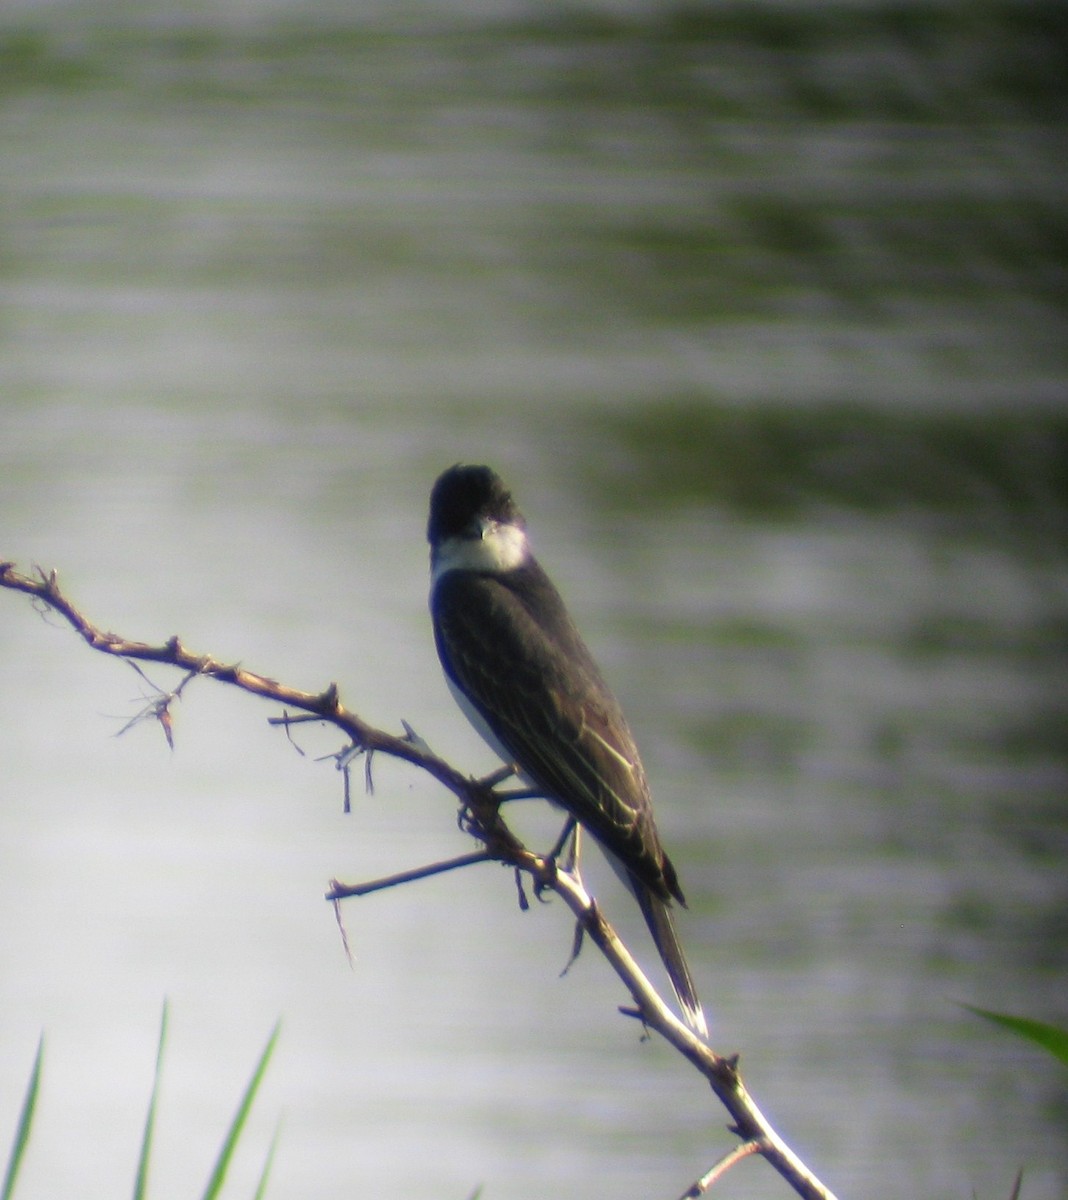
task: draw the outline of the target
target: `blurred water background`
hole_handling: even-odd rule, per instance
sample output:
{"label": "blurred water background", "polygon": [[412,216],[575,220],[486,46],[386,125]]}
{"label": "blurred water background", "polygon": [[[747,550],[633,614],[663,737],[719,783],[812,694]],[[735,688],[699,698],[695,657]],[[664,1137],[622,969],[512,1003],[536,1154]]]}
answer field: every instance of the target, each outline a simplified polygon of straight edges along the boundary
{"label": "blurred water background", "polygon": [[[311,690],[337,679],[348,704],[393,730],[402,719],[472,772],[493,765],[441,684],[425,610],[425,502],[434,475],[456,459],[493,462],[515,487],[537,542],[631,716],[654,787],[662,832],[691,900],[681,926],[721,1051],[739,1051],[750,1088],[784,1135],[842,1197],[994,1200],[1025,1166],[1024,1200],[1068,1197],[1066,1076],[1051,1059],[972,1018],[958,1001],[1068,1023],[1068,663],[1065,12],[1059,3],[579,4],[4,0],[0,24],[0,557],[54,568],[89,617],[130,637],[187,644]],[[256,701],[202,681],[180,703],[174,754],[149,726],[115,739],[146,684],[7,592],[0,602],[0,1138],[10,1136],[40,1031],[47,1054],[36,1130],[17,1197],[113,1198],[131,1188],[164,996],[172,1006],[151,1197],[197,1196],[254,1059],[279,1015],[283,1038],[233,1172],[231,1195],[248,1195],[278,1119],[283,1127],[269,1195],[560,1198],[675,1196],[729,1144],[722,1114],[685,1066],[613,1012],[625,997],[591,950],[560,980],[572,930],[559,905],[519,913],[508,873],[486,867],[349,904],[350,970],[323,892],[330,876],[361,879],[463,851],[449,798],[408,769],[378,760],[374,792],[345,817],[329,739],[305,730],[301,759]],[[641,924],[590,855],[589,882],[647,964]],[[786,1194],[769,1170],[749,1161],[718,1189],[728,1199]],[[519,815],[532,836],[552,836],[532,810]]]}

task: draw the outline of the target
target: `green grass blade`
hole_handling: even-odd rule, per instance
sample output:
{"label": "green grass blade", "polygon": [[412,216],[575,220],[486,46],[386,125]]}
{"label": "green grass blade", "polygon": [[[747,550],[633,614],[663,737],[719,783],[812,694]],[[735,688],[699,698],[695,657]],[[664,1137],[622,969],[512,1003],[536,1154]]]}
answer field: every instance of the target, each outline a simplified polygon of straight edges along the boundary
{"label": "green grass blade", "polygon": [[1045,1049],[1068,1067],[1068,1031],[1047,1023],[1028,1018],[1003,1014],[965,1004],[962,1006],[981,1018],[1008,1029]]}
{"label": "green grass blade", "polygon": [[0,1194],[0,1200],[9,1200],[13,1194],[16,1179],[29,1139],[38,1094],[43,1056],[43,1034],[39,1041],[34,1063],[21,1110],[18,1124]]}
{"label": "green grass blade", "polygon": [[165,999],[163,1006],[154,1078],[142,1141],[134,1190],[134,1200],[144,1200],[146,1194],[149,1162],[153,1138],[157,1103],[161,1078],[162,1063],[168,1022],[168,1004]]}
{"label": "green grass blade", "polygon": [[270,1059],[273,1053],[280,1031],[280,1020],[274,1027],[235,1115],[204,1193],[204,1200],[217,1200],[239,1138]]}
{"label": "green grass blade", "polygon": [[255,1193],[254,1200],[264,1200],[266,1189],[280,1134],[281,1126],[280,1121],[275,1129],[257,1188]]}

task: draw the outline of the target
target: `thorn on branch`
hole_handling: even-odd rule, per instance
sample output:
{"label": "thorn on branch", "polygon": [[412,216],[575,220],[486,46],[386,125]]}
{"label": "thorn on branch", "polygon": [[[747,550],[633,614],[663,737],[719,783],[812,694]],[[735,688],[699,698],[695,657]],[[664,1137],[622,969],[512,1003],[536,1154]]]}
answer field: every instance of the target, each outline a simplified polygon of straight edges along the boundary
{"label": "thorn on branch", "polygon": [[180,699],[182,692],[191,679],[195,677],[195,672],[188,672],[174,690],[167,691],[156,684],[136,662],[126,658],[127,663],[156,695],[116,733],[116,737],[123,735],[136,726],[148,720],[156,720],[162,729],[169,748],[174,751],[173,720],[171,706],[174,701]]}
{"label": "thorn on branch", "polygon": [[530,908],[530,903],[523,884],[523,873],[518,866],[514,868],[514,877],[520,911],[527,912]]}
{"label": "thorn on branch", "polygon": [[[355,970],[355,964],[346,929],[342,917],[340,899],[334,899],[333,906],[335,918],[341,938],[344,952],[350,968]],[[337,880],[331,880],[332,890],[336,890],[339,885]]]}
{"label": "thorn on branch", "polygon": [[58,623],[51,620],[51,616],[55,610],[53,605],[43,596],[36,596],[31,599],[31,606],[44,621],[54,627],[60,627]]}
{"label": "thorn on branch", "polygon": [[641,1028],[640,1041],[646,1042],[651,1040],[652,1033],[648,1016],[640,1008],[632,1006],[621,1005],[617,1007],[617,1011],[622,1015],[637,1021],[641,1024]]}
{"label": "thorn on branch", "polygon": [[407,742],[426,755],[433,755],[434,752],[424,738],[415,731],[415,730],[406,720],[402,719],[401,723],[404,730],[404,736],[402,740]]}
{"label": "thorn on branch", "polygon": [[369,795],[373,794],[373,780],[371,772],[371,758],[373,751],[367,750],[357,742],[352,742],[334,754],[324,755],[319,761],[334,759],[336,768],[343,774],[343,811],[347,816],[351,811],[351,779],[350,768],[353,761],[361,755],[366,754],[367,758],[365,766],[365,784],[366,790]]}
{"label": "thorn on branch", "polygon": [[176,698],[180,698],[182,693],[187,685],[197,676],[198,672],[194,670],[189,670],[174,690],[173,695]]}
{"label": "thorn on branch", "polygon": [[268,718],[268,724],[281,724],[285,729],[287,740],[301,757],[306,757],[306,753],[294,739],[291,732],[293,724],[311,719],[307,716],[301,717],[291,717],[287,710],[283,708],[283,714],[281,718]]}
{"label": "thorn on branch", "polygon": [[169,748],[173,752],[174,750],[173,725],[173,719],[168,705],[161,705],[157,714],[157,719],[162,729]]}
{"label": "thorn on branch", "polygon": [[574,932],[571,950],[567,961],[561,971],[559,977],[562,978],[567,975],[572,965],[576,962],[580,955],[584,940],[585,934],[585,927],[583,921],[577,920],[575,924]]}

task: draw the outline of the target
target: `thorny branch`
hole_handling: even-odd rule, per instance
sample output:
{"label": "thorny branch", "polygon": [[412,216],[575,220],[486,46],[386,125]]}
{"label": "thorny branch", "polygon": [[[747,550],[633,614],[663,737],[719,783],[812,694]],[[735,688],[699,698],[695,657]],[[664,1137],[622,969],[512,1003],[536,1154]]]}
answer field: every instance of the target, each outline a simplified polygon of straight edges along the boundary
{"label": "thorny branch", "polygon": [[499,814],[502,795],[493,790],[501,775],[481,781],[465,776],[435,754],[406,725],[404,737],[379,730],[343,706],[335,682],[319,694],[300,691],[234,664],[189,651],[176,634],[159,646],[127,639],[92,624],[61,591],[55,571],[28,576],[18,573],[11,562],[0,562],[0,586],[29,594],[36,603],[60,614],[92,649],[127,660],[144,677],[136,662],[164,663],[186,673],[171,693],[158,689],[126,728],[149,718],[159,721],[170,744],[172,740],[170,706],[195,677],[208,677],[304,713],[270,719],[287,728],[303,720],[318,719],[335,725],[350,739],[351,747],[336,757],[343,767],[354,754],[380,752],[404,760],[427,772],[461,801],[461,824],[484,848],[455,860],[356,885],[334,883],[326,898],[336,905],[346,896],[363,894],[482,861],[500,861],[532,876],[536,891],[553,890],[575,914],[580,933],[596,945],[630,991],[635,1007],[620,1010],[658,1032],[703,1075],[732,1118],[731,1130],[741,1141],[683,1194],[687,1198],[701,1195],[737,1161],[754,1154],[761,1154],[804,1200],[834,1200],[833,1196],[777,1134],[748,1093],[738,1070],[738,1057],[717,1054],[674,1016],[640,969],[576,876],[558,869],[554,858],[531,853],[515,836]]}

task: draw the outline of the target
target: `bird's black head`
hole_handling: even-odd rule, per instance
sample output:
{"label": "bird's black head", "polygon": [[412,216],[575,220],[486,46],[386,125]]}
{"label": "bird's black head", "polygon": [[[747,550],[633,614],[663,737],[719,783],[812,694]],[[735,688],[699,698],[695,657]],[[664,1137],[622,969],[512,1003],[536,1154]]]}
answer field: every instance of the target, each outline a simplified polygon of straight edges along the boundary
{"label": "bird's black head", "polygon": [[427,533],[428,541],[434,546],[448,538],[475,534],[475,522],[487,518],[505,524],[525,526],[524,519],[500,477],[490,467],[458,464],[442,473],[432,488]]}

